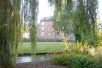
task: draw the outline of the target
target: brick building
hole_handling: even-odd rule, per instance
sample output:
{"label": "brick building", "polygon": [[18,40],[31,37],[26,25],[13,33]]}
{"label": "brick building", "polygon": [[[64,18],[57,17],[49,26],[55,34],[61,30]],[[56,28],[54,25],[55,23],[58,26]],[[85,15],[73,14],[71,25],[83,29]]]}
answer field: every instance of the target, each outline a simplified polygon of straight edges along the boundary
{"label": "brick building", "polygon": [[[37,35],[39,40],[46,40],[44,41],[48,40],[52,40],[54,41],[61,40],[62,39],[60,35],[56,35],[54,32],[52,19],[54,18],[52,17],[45,17],[41,19],[39,24],[38,25]],[[74,35],[73,34],[69,34],[68,37],[69,39],[74,40]]]}
{"label": "brick building", "polygon": [[39,39],[44,40],[55,40],[55,34],[53,30],[53,26],[52,28],[53,24],[52,19],[54,17],[45,17],[41,19],[39,24],[38,27],[38,34],[37,34]]}

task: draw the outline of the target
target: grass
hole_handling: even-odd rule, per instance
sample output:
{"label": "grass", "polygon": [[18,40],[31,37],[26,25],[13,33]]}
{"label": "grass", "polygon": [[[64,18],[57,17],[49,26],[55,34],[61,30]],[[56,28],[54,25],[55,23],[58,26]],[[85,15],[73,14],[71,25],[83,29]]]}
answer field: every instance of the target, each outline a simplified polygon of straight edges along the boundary
{"label": "grass", "polygon": [[[36,47],[37,52],[45,52],[58,51],[62,51],[65,46],[61,44],[63,43],[61,42],[37,42],[37,49]],[[20,44],[18,48],[18,52],[23,53],[27,53],[32,52],[30,44],[30,42],[23,42],[23,44]]]}

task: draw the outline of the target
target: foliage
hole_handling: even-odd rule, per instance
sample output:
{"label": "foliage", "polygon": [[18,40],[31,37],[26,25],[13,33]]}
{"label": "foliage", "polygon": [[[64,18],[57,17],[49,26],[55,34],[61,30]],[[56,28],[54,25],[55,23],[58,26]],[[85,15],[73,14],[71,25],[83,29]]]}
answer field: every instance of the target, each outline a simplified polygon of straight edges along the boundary
{"label": "foliage", "polygon": [[102,65],[102,55],[101,55],[97,57],[97,59],[98,63]]}
{"label": "foliage", "polygon": [[11,29],[9,28],[11,23],[10,21],[11,17],[11,14],[13,10],[13,6],[11,5],[10,0],[0,0],[0,68],[14,68],[14,66],[12,64],[10,52],[10,37],[9,39],[10,32],[9,30]]}
{"label": "foliage", "polygon": [[[32,27],[30,29],[30,34],[31,44],[32,54],[35,54],[36,53],[36,49],[37,43],[36,44],[37,40],[37,35],[36,37],[37,32],[36,28],[36,24],[35,21],[32,25]],[[34,30],[34,28],[35,28],[35,29]]]}
{"label": "foliage", "polygon": [[100,30],[98,30],[98,44],[101,45],[102,45],[102,31]]}
{"label": "foliage", "polygon": [[[93,47],[89,48],[88,50],[88,54],[98,61],[99,65],[100,64],[102,64],[102,46],[98,45],[100,46],[95,47],[97,48]],[[102,66],[102,65],[101,65],[101,66]]]}
{"label": "foliage", "polygon": [[30,14],[31,12],[30,23],[29,22],[30,30],[30,36],[31,42],[32,54],[35,54],[36,53],[36,49],[37,43],[36,44],[37,38],[37,27],[35,26],[37,26],[36,22],[37,24],[36,20],[37,21],[38,7],[38,0],[29,0],[28,2],[30,3],[30,7],[29,11],[31,11]]}
{"label": "foliage", "polygon": [[72,12],[74,4],[75,3],[71,0],[49,0],[50,3],[55,6],[55,10],[54,13],[55,11],[54,15],[54,19],[53,22],[54,20],[54,25],[53,26],[56,31],[60,31],[59,30],[65,34],[63,35],[69,34],[72,30],[72,20],[71,22],[72,18],[71,15],[72,17]]}
{"label": "foliage", "polygon": [[94,47],[88,48],[88,54],[92,56],[93,58],[97,58],[102,55],[102,46],[96,46],[98,47]]}
{"label": "foliage", "polygon": [[77,42],[73,47],[73,52],[78,53],[87,54],[88,53],[88,49],[90,46],[90,44],[89,46],[87,42],[81,43],[83,42]]}
{"label": "foliage", "polygon": [[[95,46],[97,45],[97,31],[96,27],[97,29],[96,24],[96,16],[97,12],[96,14],[97,4],[97,0],[93,2],[94,1],[90,1],[86,0],[87,1],[81,0],[77,0],[79,1],[75,3],[77,3],[76,10],[74,14],[75,15],[74,18],[75,18],[74,21],[75,22],[74,25],[74,32],[76,40],[77,41],[85,42],[86,41],[92,45]],[[78,40],[77,38],[78,35]],[[86,3],[88,4],[85,4]]]}
{"label": "foliage", "polygon": [[54,63],[57,64],[70,66],[72,68],[100,68],[98,62],[94,59],[89,56],[80,54],[68,54],[64,56],[64,57],[60,55],[61,56],[57,55],[59,56],[54,56],[53,59]]}
{"label": "foliage", "polygon": [[[78,42],[75,44],[70,43],[66,42],[69,40],[65,37],[64,36],[64,35],[60,33],[59,33],[63,39],[63,43],[61,44],[65,45],[65,49],[64,47],[63,51],[68,53],[72,52],[72,51],[76,53],[80,53],[84,54],[88,53],[88,48],[91,46],[87,43],[89,42],[84,42],[84,43],[76,41]],[[69,48],[70,45],[72,48]]]}
{"label": "foliage", "polygon": [[[16,63],[16,59],[18,51],[18,43],[22,38],[22,30],[23,30],[22,26],[22,22],[21,17],[19,12],[20,10],[20,0],[15,0],[11,3],[13,3],[12,7],[13,5],[13,12],[12,12],[10,26],[9,25],[10,29],[9,31],[10,31],[9,35],[11,46],[11,50],[14,54],[15,61]],[[18,6],[18,7],[17,8],[17,6]]]}
{"label": "foliage", "polygon": [[96,47],[96,51],[97,51],[99,55],[102,55],[102,45],[101,47],[100,45]]}
{"label": "foliage", "polygon": [[[18,43],[20,40],[22,36],[22,23],[23,25],[21,18],[22,20],[20,13],[20,9],[22,8],[21,5],[21,1],[23,0],[0,0],[0,68],[14,68],[11,62],[12,57],[11,59],[10,49],[11,47],[11,49],[15,55],[16,57],[17,55],[18,47]],[[37,15],[36,10],[35,12],[38,2],[37,4],[37,0],[26,0],[30,2],[27,3],[31,3],[28,5],[32,6],[29,8],[31,8],[31,12],[30,10],[32,16],[31,20],[31,24],[30,25],[32,29],[35,29],[35,30],[35,31],[32,30],[31,33],[32,31],[33,36],[35,36],[35,37],[32,37],[34,39],[30,39],[34,41],[32,42],[35,42],[35,43],[32,44],[35,44],[36,43],[36,28],[37,27],[33,27],[36,26],[32,24],[35,23],[36,17],[37,19]]]}
{"label": "foliage", "polygon": [[30,29],[29,25],[25,24],[22,25],[24,31],[29,31]]}
{"label": "foliage", "polygon": [[59,30],[64,33],[65,37],[66,36],[70,33],[74,33],[76,42],[78,41],[84,43],[86,41],[93,46],[96,46],[97,44],[97,32],[96,21],[97,11],[96,13],[97,7],[98,5],[97,0],[93,1],[94,0],[88,1],[90,0],[79,0],[75,1],[71,0],[49,0],[50,3],[55,6],[55,10],[54,13],[55,11],[54,20],[54,28],[56,31],[60,31]]}
{"label": "foliage", "polygon": [[[102,60],[101,61],[102,55],[102,46],[98,45],[97,47],[93,47],[93,46],[88,44],[88,42],[83,42],[85,43],[79,42],[78,42],[75,44],[71,44],[67,43],[67,40],[69,40],[62,35],[64,34],[59,33],[62,37],[64,40],[63,41],[63,45],[65,45],[65,49],[64,47],[62,55],[55,55],[53,56],[53,60],[55,64],[64,65],[70,66],[72,68],[101,68],[102,66],[101,64]],[[71,49],[69,47],[70,45],[73,46]]]}

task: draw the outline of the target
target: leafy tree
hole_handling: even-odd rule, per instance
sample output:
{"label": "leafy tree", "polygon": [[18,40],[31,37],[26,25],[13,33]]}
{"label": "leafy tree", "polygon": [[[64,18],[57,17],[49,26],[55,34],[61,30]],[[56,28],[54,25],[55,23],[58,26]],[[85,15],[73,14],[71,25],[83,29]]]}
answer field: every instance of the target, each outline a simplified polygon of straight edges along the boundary
{"label": "leafy tree", "polygon": [[14,68],[12,64],[12,62],[10,56],[11,58],[10,51],[10,45],[9,32],[10,34],[9,29],[10,19],[11,15],[10,17],[12,10],[12,6],[9,0],[0,0],[0,68]]}
{"label": "leafy tree", "polygon": [[54,29],[58,31],[59,31],[59,30],[65,34],[67,34],[67,36],[70,32],[74,31],[73,32],[75,36],[75,40],[81,42],[79,41],[84,42],[86,41],[92,44],[96,44],[97,42],[97,32],[96,27],[97,29],[96,24],[96,17],[97,13],[96,13],[98,2],[97,4],[97,0],[93,1],[93,0],[88,1],[90,0],[74,0],[76,1],[72,0],[49,0],[49,2],[55,6],[55,10],[54,21]]}
{"label": "leafy tree", "polygon": [[[37,35],[37,29],[36,29],[37,27],[36,27],[37,25],[36,24],[37,23],[36,20],[37,20],[37,14],[38,14],[38,0],[28,0],[25,2],[28,3],[28,5],[25,6],[29,6],[28,10],[27,9],[25,15],[24,15],[24,21],[28,21],[29,23],[25,23],[25,24],[28,24],[28,26],[30,27],[30,30],[29,30],[30,31],[30,39],[31,39],[32,54],[34,54],[36,50],[35,50],[37,45],[36,40],[37,41],[37,36],[36,36]],[[31,4],[29,5],[29,4]],[[27,15],[28,14],[28,15]],[[30,15],[30,16],[29,15]],[[27,18],[28,18],[28,19]],[[26,20],[27,19],[27,20]]]}
{"label": "leafy tree", "polygon": [[87,41],[88,43],[93,45],[93,46],[97,45],[97,31],[96,27],[97,29],[96,24],[96,18],[97,12],[96,14],[97,6],[97,0],[93,1],[94,0],[88,1],[90,0],[83,1],[85,0],[77,0],[77,3],[75,4],[77,4],[75,13],[74,14],[74,33],[76,40],[76,41],[80,41],[84,42]]}
{"label": "leafy tree", "polygon": [[20,10],[20,0],[13,0],[12,3],[13,9],[10,21],[10,26],[9,24],[10,30],[9,29],[10,33],[9,34],[11,46],[11,50],[14,55],[14,60],[12,60],[16,62],[16,59],[18,51],[18,44],[20,40],[22,37],[22,22],[21,17],[19,12]]}
{"label": "leafy tree", "polygon": [[[21,0],[11,0],[13,1],[9,0],[0,0],[0,68],[14,68],[13,63],[12,65],[11,50],[14,52],[12,53],[16,53],[15,56],[17,56],[17,52],[18,43],[21,38],[22,30],[22,22],[21,18],[22,20],[20,13],[20,8],[21,10],[20,5]],[[33,31],[36,31],[36,28],[34,24],[35,24],[35,21],[37,17],[36,17],[37,15],[35,11],[37,6],[38,5],[37,0],[29,0],[29,2],[32,7],[30,7],[32,11],[31,12],[32,15],[31,18],[30,22],[31,20],[30,27],[34,26],[33,27],[32,29],[35,29],[31,31],[32,33],[32,35],[31,35],[33,38],[31,39],[33,43],[34,42],[32,45],[36,43],[36,32]],[[34,37],[32,36],[34,35]]]}
{"label": "leafy tree", "polygon": [[54,26],[53,26],[55,30],[59,33],[59,32],[62,33],[60,32],[64,33],[65,36],[72,32],[73,28],[72,27],[72,20],[71,22],[72,18],[73,17],[71,17],[73,13],[72,11],[73,11],[74,2],[71,0],[49,0],[50,3],[55,6],[54,21],[53,19],[54,23]]}
{"label": "leafy tree", "polygon": [[31,25],[30,31],[31,45],[33,49],[32,48],[33,53],[31,54],[35,54],[36,52],[35,53],[36,49],[35,51],[37,45],[36,40],[37,42],[37,29],[36,25],[37,27],[36,23],[38,10],[38,0],[30,0],[30,5],[31,3],[30,7],[31,9],[31,13],[32,17],[31,15],[31,19],[30,23],[31,21],[30,27]]}

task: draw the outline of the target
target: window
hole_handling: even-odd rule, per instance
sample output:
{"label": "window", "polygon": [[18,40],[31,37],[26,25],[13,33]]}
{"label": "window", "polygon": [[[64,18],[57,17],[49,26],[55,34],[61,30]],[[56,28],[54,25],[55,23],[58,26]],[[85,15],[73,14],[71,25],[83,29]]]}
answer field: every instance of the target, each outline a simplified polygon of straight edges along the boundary
{"label": "window", "polygon": [[44,32],[42,32],[42,36],[44,36]]}
{"label": "window", "polygon": [[48,29],[50,29],[49,26]]}
{"label": "window", "polygon": [[50,22],[47,23],[50,24]]}
{"label": "window", "polygon": [[42,27],[42,30],[44,30],[44,27]]}
{"label": "window", "polygon": [[50,33],[47,34],[50,35]]}
{"label": "window", "polygon": [[42,22],[42,25],[45,25],[45,22]]}

